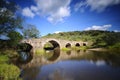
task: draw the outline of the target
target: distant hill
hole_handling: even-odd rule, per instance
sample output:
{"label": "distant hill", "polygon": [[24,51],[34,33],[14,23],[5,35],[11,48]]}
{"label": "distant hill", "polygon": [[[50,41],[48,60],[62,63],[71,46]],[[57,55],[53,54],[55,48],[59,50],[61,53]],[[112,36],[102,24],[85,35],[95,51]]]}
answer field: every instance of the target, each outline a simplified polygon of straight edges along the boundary
{"label": "distant hill", "polygon": [[52,38],[61,39],[73,41],[84,41],[91,42],[91,45],[94,47],[105,47],[113,45],[117,43],[120,43],[120,32],[106,31],[94,30],[91,30],[87,31],[78,31],[66,32],[62,32],[55,34],[57,33],[51,34],[49,34],[43,37],[48,38]]}

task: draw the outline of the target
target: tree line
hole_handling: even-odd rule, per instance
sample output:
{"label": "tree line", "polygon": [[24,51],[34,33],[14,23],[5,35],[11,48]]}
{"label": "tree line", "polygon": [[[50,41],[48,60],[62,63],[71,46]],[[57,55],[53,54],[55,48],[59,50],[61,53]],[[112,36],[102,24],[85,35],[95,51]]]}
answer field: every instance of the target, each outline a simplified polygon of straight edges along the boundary
{"label": "tree line", "polygon": [[108,31],[93,30],[88,30],[90,31],[78,31],[66,32],[62,32],[57,34],[53,33],[55,34],[49,34],[43,37],[51,38],[49,37],[55,38],[68,40],[73,41],[83,41],[90,42],[92,47],[106,47],[114,45],[120,43],[120,32]]}

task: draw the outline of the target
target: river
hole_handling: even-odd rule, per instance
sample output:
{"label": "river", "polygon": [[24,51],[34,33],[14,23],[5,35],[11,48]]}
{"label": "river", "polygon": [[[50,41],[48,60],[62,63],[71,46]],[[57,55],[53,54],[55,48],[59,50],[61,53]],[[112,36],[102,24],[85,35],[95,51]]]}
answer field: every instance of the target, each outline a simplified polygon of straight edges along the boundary
{"label": "river", "polygon": [[41,56],[37,55],[33,57],[31,61],[25,64],[20,64],[19,66],[21,69],[21,75],[20,75],[23,80],[120,80],[120,53],[111,52],[95,51],[84,51],[80,50],[78,51],[67,51],[69,52],[59,51],[58,53],[55,51],[50,51],[46,52],[44,56]]}

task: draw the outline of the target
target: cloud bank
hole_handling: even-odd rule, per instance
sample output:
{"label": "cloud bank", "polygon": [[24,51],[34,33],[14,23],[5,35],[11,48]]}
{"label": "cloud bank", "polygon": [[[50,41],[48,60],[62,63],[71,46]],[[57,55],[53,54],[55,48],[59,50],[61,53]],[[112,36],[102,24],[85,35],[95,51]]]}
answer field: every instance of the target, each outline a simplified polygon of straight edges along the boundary
{"label": "cloud bank", "polygon": [[22,10],[22,15],[33,18],[35,15],[31,10],[31,9],[27,7]]}
{"label": "cloud bank", "polygon": [[98,26],[95,25],[91,27],[89,27],[85,29],[86,31],[89,30],[103,30],[103,31],[107,30],[111,27],[113,26],[109,24],[108,25]]}
{"label": "cloud bank", "polygon": [[75,7],[75,11],[81,10],[80,11],[82,10],[83,11],[88,7],[90,7],[90,10],[93,11],[101,12],[105,10],[107,8],[114,5],[120,4],[120,0],[86,0],[83,2],[84,1],[77,3],[76,3]]}
{"label": "cloud bank", "polygon": [[22,10],[22,14],[25,16],[33,18],[35,15],[43,16],[43,17],[47,18],[48,21],[52,23],[55,23],[63,21],[64,18],[70,16],[70,4],[71,0],[35,0],[36,6],[31,5],[31,7],[27,7]]}

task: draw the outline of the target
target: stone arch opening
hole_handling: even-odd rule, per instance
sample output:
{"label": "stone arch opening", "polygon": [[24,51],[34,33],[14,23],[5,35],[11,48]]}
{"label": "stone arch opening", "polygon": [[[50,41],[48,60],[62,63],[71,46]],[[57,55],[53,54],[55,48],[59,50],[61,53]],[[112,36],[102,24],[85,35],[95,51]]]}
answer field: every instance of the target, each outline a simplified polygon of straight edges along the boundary
{"label": "stone arch opening", "polygon": [[30,52],[32,50],[33,46],[31,44],[27,43],[22,43],[18,45],[17,47],[18,51],[21,50],[19,51]]}
{"label": "stone arch opening", "polygon": [[80,44],[78,43],[75,44],[76,47],[80,47]]}
{"label": "stone arch opening", "polygon": [[44,49],[47,50],[52,50],[56,48],[60,48],[60,46],[58,42],[54,40],[52,40],[48,41],[44,46]]}
{"label": "stone arch opening", "polygon": [[86,43],[83,43],[83,46],[86,46]]}
{"label": "stone arch opening", "polygon": [[67,48],[71,48],[71,44],[69,43],[67,43],[65,47]]}
{"label": "stone arch opening", "polygon": [[48,41],[53,45],[54,49],[55,48],[59,47],[60,49],[60,46],[58,42],[53,40]]}
{"label": "stone arch opening", "polygon": [[33,50],[32,52],[33,46],[31,44],[27,43],[21,43],[17,46],[18,54],[20,55],[18,59],[18,62],[27,63],[31,61],[33,57]]}

